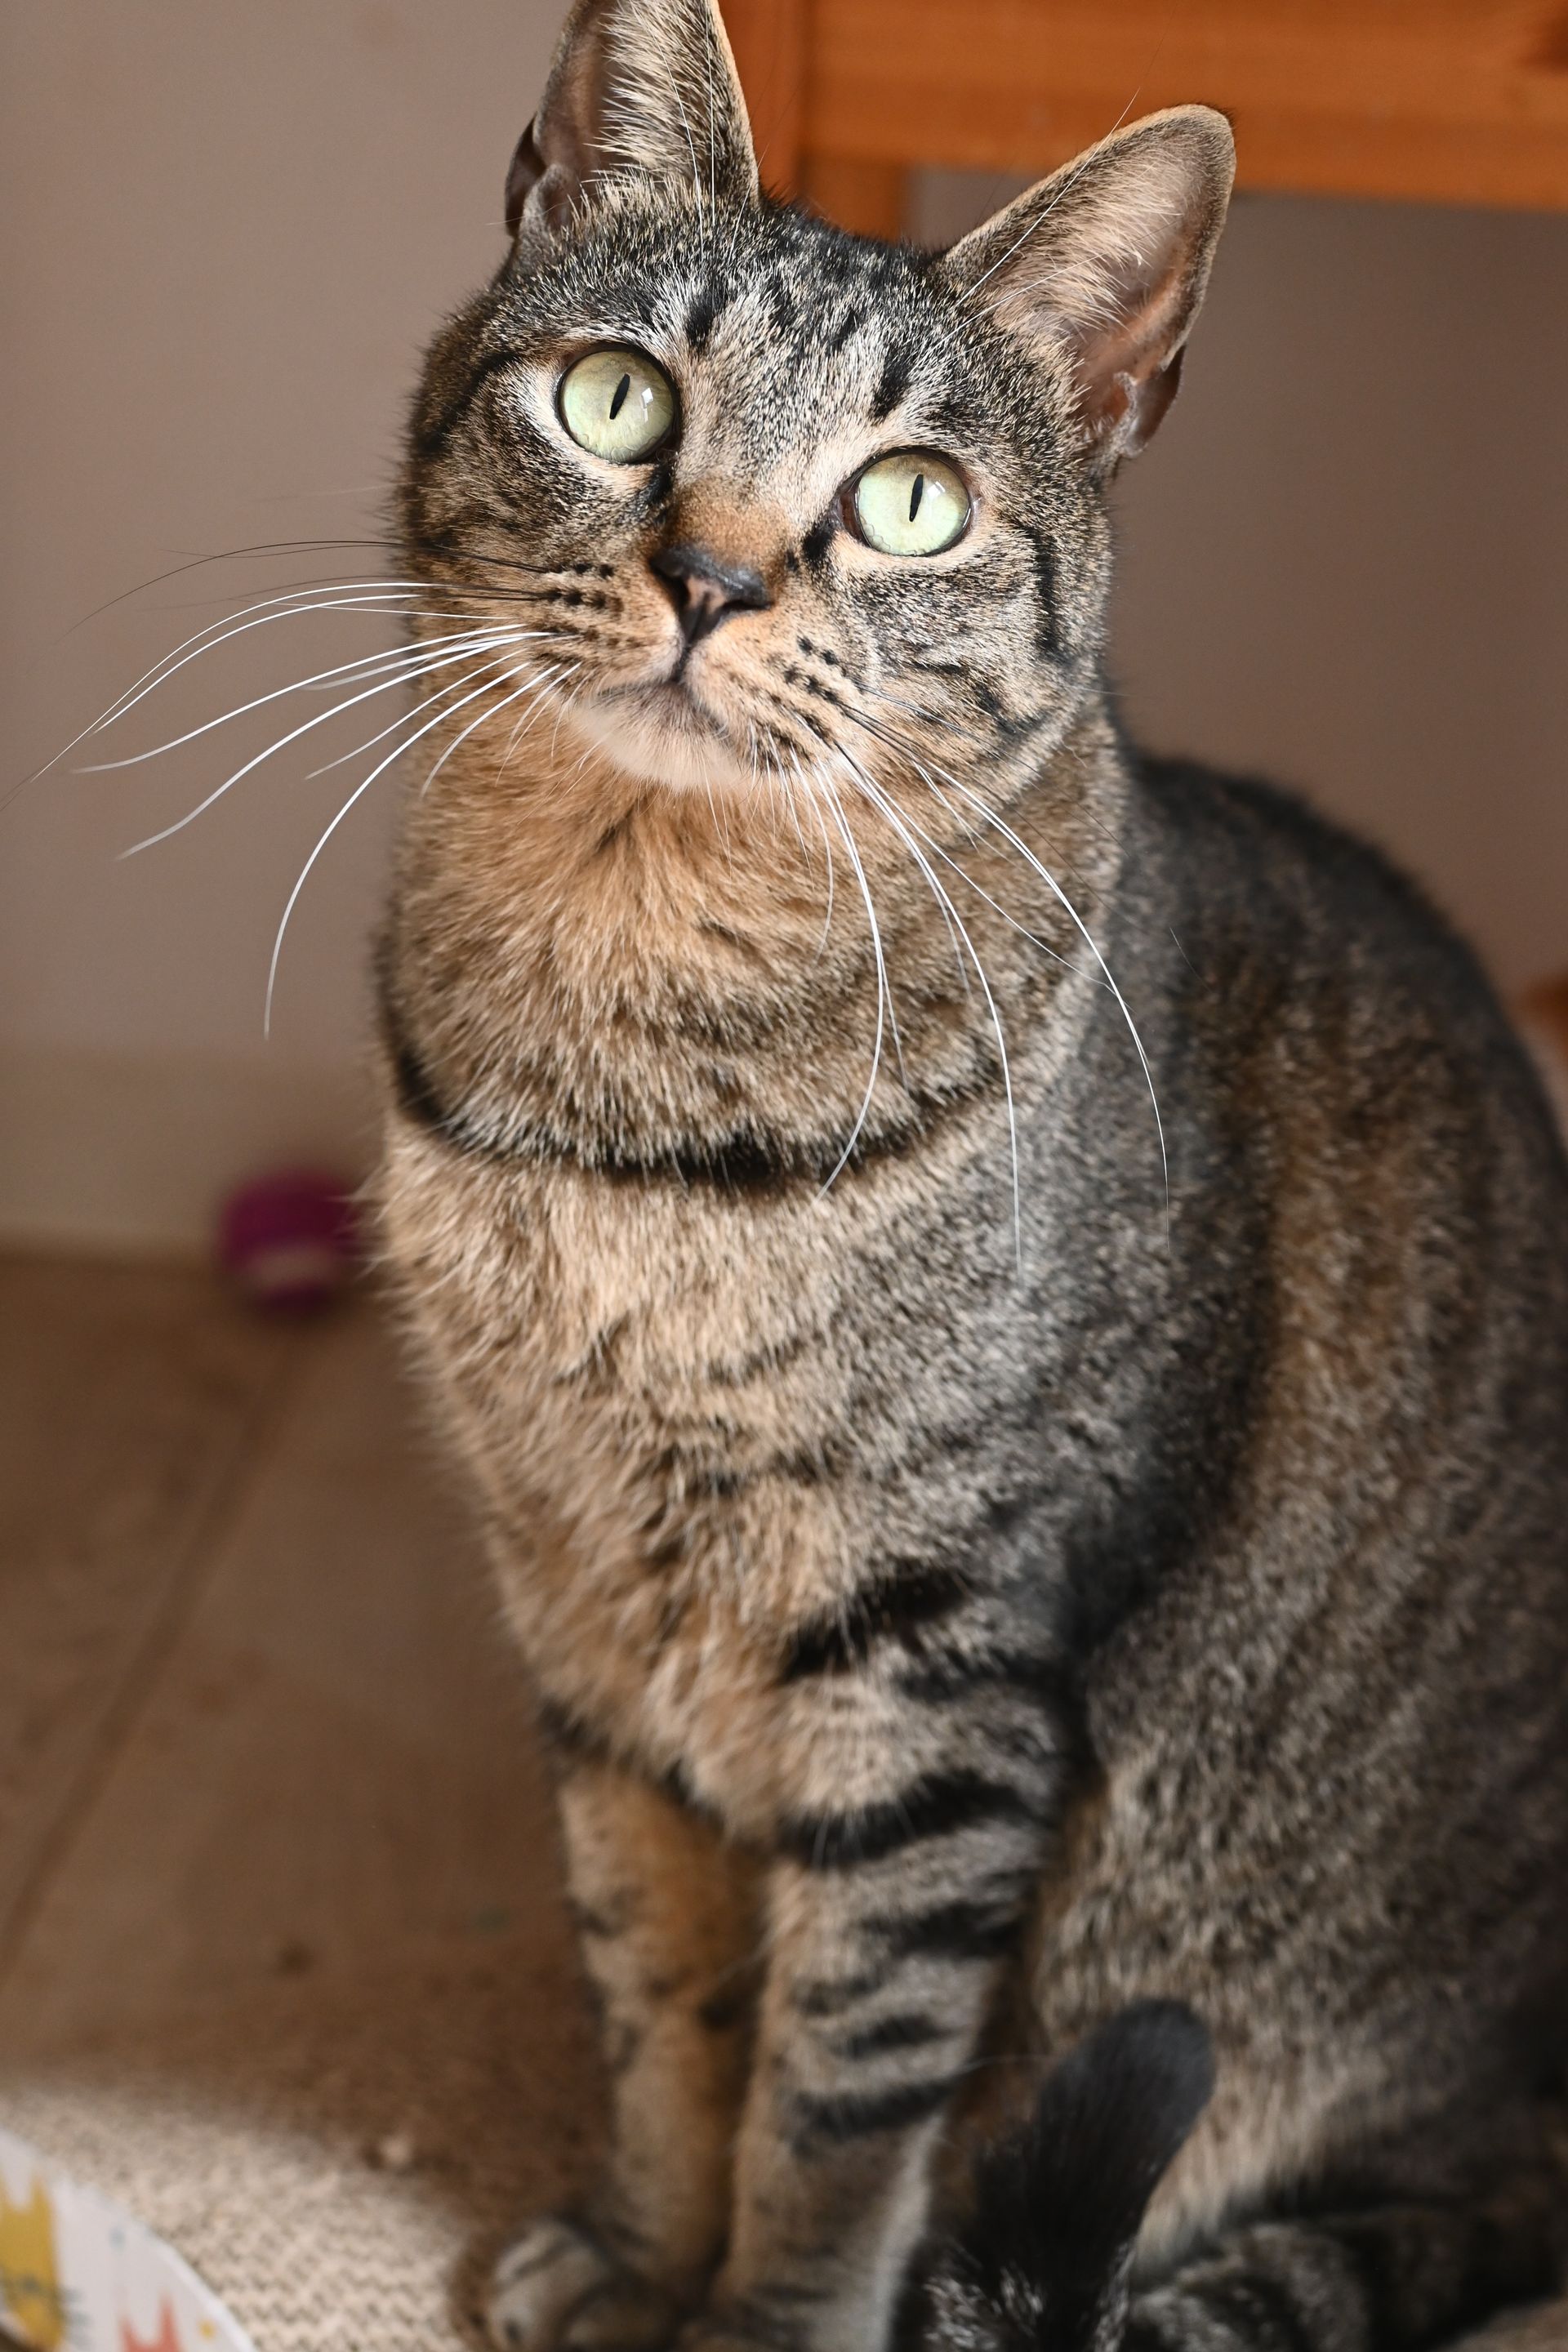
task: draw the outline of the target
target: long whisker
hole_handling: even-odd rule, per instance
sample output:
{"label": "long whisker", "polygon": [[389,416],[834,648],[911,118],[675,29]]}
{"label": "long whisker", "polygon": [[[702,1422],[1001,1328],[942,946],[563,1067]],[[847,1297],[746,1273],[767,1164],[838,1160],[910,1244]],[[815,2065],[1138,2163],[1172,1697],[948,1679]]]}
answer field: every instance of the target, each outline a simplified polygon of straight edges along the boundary
{"label": "long whisker", "polygon": [[[455,600],[502,597],[525,600],[531,592],[504,590],[490,584],[480,590],[416,578],[381,577],[359,580],[341,575],[299,583],[285,592],[245,604],[195,632],[133,680],[119,698],[14,789],[19,790],[39,780],[94,732],[105,730],[201,652],[274,619],[286,619],[321,610],[377,612],[436,621],[465,618],[462,611],[449,609]],[[239,554],[290,551],[299,546],[380,545],[379,541],[281,542],[278,547],[234,551]],[[401,604],[398,600],[410,593],[449,600],[445,608]],[[514,563],[500,557],[481,557],[486,566],[500,564],[537,576],[550,576],[545,568]],[[201,558],[158,577],[165,579],[223,557]],[[117,597],[98,610],[106,610],[124,598]]]}
{"label": "long whisker", "polygon": [[[1071,961],[1005,908],[935,838],[916,826],[927,846],[1010,927],[1049,959],[1075,973],[1082,973],[1082,967]],[[947,805],[932,776],[899,731],[879,726],[844,704],[844,714],[904,759],[942,807]],[[1105,982],[1090,974],[1096,986],[1103,986]]]}
{"label": "long whisker", "polygon": [[347,549],[373,548],[385,552],[393,543],[384,539],[345,538],[255,543],[191,558],[111,596],[81,616],[72,628],[79,628],[121,604],[190,572],[221,562],[262,558],[273,555],[336,551]]}
{"label": "long whisker", "polygon": [[[194,822],[240,781],[267,761],[309,732],[375,695],[395,688],[407,681],[409,673],[402,673],[366,688],[301,723],[247,761],[180,819],[122,852],[121,856],[130,856],[166,840]],[[468,654],[439,657],[412,675],[424,675],[450,662],[467,660]]]}
{"label": "long whisker", "polygon": [[[359,536],[252,543],[190,558],[116,594],[82,615],[72,628],[79,628],[122,603],[191,572],[222,562],[262,559],[273,556],[333,552],[347,550],[372,549],[381,552],[396,551],[397,541],[390,538]],[[425,535],[409,541],[418,551],[452,558],[464,558],[469,551]],[[514,560],[508,568],[541,576],[563,568],[529,565]]]}
{"label": "long whisker", "polygon": [[107,730],[190,661],[258,627],[324,612],[342,612],[392,618],[469,619],[467,615],[432,612],[400,601],[410,592],[402,585],[383,590],[371,583],[342,583],[320,595],[303,595],[298,592],[247,606],[211,624],[173,649],[136,680],[73,741],[93,732]]}
{"label": "long whisker", "polygon": [[[959,976],[966,994],[970,992],[968,972],[954,926],[956,911],[948,894],[937,885],[935,877],[927,872],[927,877],[948,931]],[[941,856],[967,881],[969,877],[952,860],[946,858],[940,845],[905,814],[901,821],[926,844],[927,848]],[[839,746],[838,753],[862,784],[870,785],[874,782],[864,766],[846,746]]]}
{"label": "long whisker", "polygon": [[[826,898],[823,928],[816,953],[816,960],[820,960],[831,932],[835,903],[835,865],[831,839],[816,797],[807,785],[807,801],[820,830],[824,846],[826,873]],[[799,754],[792,754],[798,774],[800,771]],[[808,781],[802,775],[803,782]]]}
{"label": "long whisker", "polygon": [[[523,695],[532,691],[536,698],[546,692],[553,678],[564,671],[579,669],[580,664],[559,664],[541,676],[531,676],[518,690],[497,706],[495,712],[484,712],[459,733],[440,755],[424,780],[420,789],[420,797],[424,798],[450,757],[487,718],[510,706]],[[503,672],[503,677],[518,675],[515,667],[509,672]]]}
{"label": "long whisker", "polygon": [[[372,783],[418,740],[454,714],[451,709],[442,709],[378,762],[359,783],[321,834],[303,866],[286,904],[274,943],[268,971],[264,1012],[263,1034],[269,1037],[271,1013],[279,959],[289,922],[308,877],[332,835]],[[487,680],[464,698],[468,702],[492,691],[500,680]],[[497,715],[515,696],[480,714],[481,719]]]}
{"label": "long whisker", "polygon": [[878,990],[877,1024],[870,1072],[857,1118],[837,1160],[816,1197],[819,1201],[824,1199],[850,1159],[868,1115],[879,1070],[888,1000],[887,981],[876,914],[862,866],[846,814],[829,778],[819,771],[817,778],[858,880],[873,941]]}
{"label": "long whisker", "polygon": [[[144,763],[176,750],[218,728],[277,700],[334,681],[415,672],[435,654],[431,646],[423,642],[412,646],[364,656],[271,690],[231,709],[163,743],[117,760],[83,765],[77,772],[86,774],[112,772]],[[454,648],[453,658],[491,644],[514,640],[518,635],[511,624],[458,633],[439,640],[441,649]]]}
{"label": "long whisker", "polygon": [[[509,766],[518,742],[538,716],[537,709],[529,705],[520,714],[512,728],[498,772],[502,775]],[[563,663],[543,673],[539,682],[542,692],[535,699],[547,701],[550,696],[542,689],[556,685],[561,675],[573,676],[582,668],[581,663]],[[421,793],[427,791],[431,778],[427,778]],[[431,777],[437,772],[442,763],[438,761]]]}
{"label": "long whisker", "polygon": [[1167,1144],[1151,1065],[1131,1013],[1101,950],[1065,890],[1017,833],[939,764],[935,772],[1016,847],[1058,900],[1093,955],[1120,1009],[1137,1054],[1150,1096],[1155,1121],[1162,1164],[1168,1243],[1170,1225],[1170,1190]]}
{"label": "long whisker", "polygon": [[[204,650],[198,640],[213,637],[214,632],[229,630],[230,625],[241,619],[244,613],[262,610],[260,604],[242,608],[241,614],[228,614],[196,633],[142,674],[120,697],[15,788],[19,789],[35,782],[67,758],[77,746],[96,732],[105,730],[160,683],[184,664],[175,656],[184,655],[187,646]],[[298,592],[290,591],[287,598],[264,600],[268,604],[287,603],[292,609],[275,617],[290,618],[293,611],[307,612],[324,608],[312,602],[295,604]],[[345,603],[343,609],[372,611],[382,609],[379,598],[374,603]],[[359,588],[376,588],[382,583],[351,583]],[[401,586],[395,593],[407,593]],[[215,642],[226,641],[220,635]]]}
{"label": "long whisker", "polygon": [[999,1011],[983,963],[962,919],[889,795],[885,794],[852,756],[844,753],[862,790],[903,842],[948,919],[951,932],[954,925],[973,962],[986,1002],[996,1043],[1003,1083],[1009,1137],[1016,1260],[1020,1279],[1025,1272],[1022,1235],[1020,1168],[1016,1113],[1005,1036]]}
{"label": "long whisker", "polygon": [[[363,755],[406,723],[412,713],[402,713],[386,726],[351,750],[308,772],[306,781],[313,781]],[[458,692],[465,681],[464,676],[437,688],[436,693],[415,706],[416,710],[429,707],[430,703]],[[516,638],[510,637],[501,640],[501,652],[508,657]],[[486,650],[482,646],[469,647],[470,652]],[[472,671],[465,676],[478,675]]]}
{"label": "long whisker", "polygon": [[871,927],[873,946],[880,980],[886,997],[889,1032],[892,1039],[900,1078],[907,1090],[908,1083],[901,1042],[879,924],[877,919],[868,884],[853,832],[846,827],[846,845],[860,880]]}

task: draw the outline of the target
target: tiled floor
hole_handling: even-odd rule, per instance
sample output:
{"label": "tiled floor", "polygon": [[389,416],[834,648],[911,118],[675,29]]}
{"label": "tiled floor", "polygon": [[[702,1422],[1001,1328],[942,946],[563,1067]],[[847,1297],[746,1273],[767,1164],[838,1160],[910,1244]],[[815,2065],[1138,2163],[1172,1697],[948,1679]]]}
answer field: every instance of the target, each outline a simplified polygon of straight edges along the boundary
{"label": "tiled floor", "polygon": [[554,1901],[550,1827],[519,1681],[464,1515],[395,1370],[384,1326],[364,1301],[313,1327],[290,1329],[257,1319],[195,1270],[0,1260],[0,2053],[119,2032],[275,1976],[373,1965],[527,1927],[519,1911]]}

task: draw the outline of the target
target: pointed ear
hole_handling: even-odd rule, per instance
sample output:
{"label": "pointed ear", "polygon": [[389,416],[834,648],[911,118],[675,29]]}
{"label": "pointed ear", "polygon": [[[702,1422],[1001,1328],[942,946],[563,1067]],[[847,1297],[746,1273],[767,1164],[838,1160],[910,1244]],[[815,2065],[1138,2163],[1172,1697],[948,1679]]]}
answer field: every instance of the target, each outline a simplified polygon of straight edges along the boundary
{"label": "pointed ear", "polygon": [[692,184],[703,208],[723,196],[742,203],[756,197],[759,178],[743,98],[716,0],[575,0],[561,37],[542,99],[513,156],[505,193],[508,228],[521,243],[556,233],[593,177],[645,174]]}
{"label": "pointed ear", "polygon": [[1143,447],[1177,391],[1184,343],[1201,303],[1234,177],[1234,146],[1227,121],[1213,110],[1194,106],[1155,114],[1107,139],[1026,193],[951,249],[941,265],[951,282],[1015,331],[1065,361],[1084,445],[1101,471]]}

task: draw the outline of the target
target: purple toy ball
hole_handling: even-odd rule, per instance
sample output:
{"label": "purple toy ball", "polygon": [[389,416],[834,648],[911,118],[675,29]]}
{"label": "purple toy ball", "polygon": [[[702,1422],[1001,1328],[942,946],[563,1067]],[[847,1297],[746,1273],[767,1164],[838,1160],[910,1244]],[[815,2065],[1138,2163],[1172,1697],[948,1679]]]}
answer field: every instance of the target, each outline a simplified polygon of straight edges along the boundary
{"label": "purple toy ball", "polygon": [[321,1311],[340,1293],[358,1261],[358,1228],[351,1193],[339,1179],[315,1170],[277,1171],[240,1186],[226,1199],[219,1213],[218,1249],[222,1264],[254,1303],[270,1313],[299,1314]]}

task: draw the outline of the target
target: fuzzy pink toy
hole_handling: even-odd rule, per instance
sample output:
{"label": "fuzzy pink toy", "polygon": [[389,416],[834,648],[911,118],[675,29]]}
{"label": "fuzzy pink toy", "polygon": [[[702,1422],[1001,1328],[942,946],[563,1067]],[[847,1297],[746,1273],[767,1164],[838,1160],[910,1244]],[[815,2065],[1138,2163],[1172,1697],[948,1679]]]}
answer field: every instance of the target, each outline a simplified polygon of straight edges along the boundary
{"label": "fuzzy pink toy", "polygon": [[320,1311],[339,1294],[359,1260],[357,1221],[350,1192],[340,1180],[317,1170],[277,1171],[237,1188],[221,1205],[218,1246],[221,1263],[255,1303],[268,1311],[296,1314]]}

